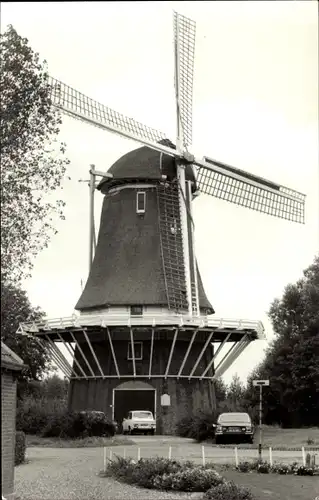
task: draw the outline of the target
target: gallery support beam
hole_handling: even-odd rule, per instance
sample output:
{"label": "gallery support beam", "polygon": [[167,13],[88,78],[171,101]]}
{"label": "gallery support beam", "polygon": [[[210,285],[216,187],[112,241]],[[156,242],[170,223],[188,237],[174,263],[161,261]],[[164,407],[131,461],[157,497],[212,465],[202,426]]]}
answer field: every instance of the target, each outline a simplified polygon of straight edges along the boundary
{"label": "gallery support beam", "polygon": [[72,336],[73,341],[76,345],[78,349],[90,372],[93,377],[95,376],[94,371],[93,371],[91,366],[86,357],[81,347],[75,337],[73,333],[74,332],[70,332],[71,338]]}
{"label": "gallery support beam", "polygon": [[136,377],[136,369],[135,354],[134,343],[133,330],[130,326],[130,338],[131,344],[132,358],[133,372],[133,376]]}
{"label": "gallery support beam", "polygon": [[56,345],[49,337],[48,335],[45,335],[46,340],[48,344],[47,344],[55,354],[56,356],[65,367],[66,369],[70,374],[71,377],[73,372],[76,377],[78,376],[75,370],[74,369],[66,359],[63,355],[60,350]]}
{"label": "gallery support beam", "polygon": [[167,377],[169,370],[173,354],[176,341],[178,333],[178,328],[176,328],[172,342],[172,343],[169,356],[164,377],[167,378]]}
{"label": "gallery support beam", "polygon": [[70,372],[57,356],[55,352],[54,352],[49,344],[46,344],[45,346],[45,341],[41,341],[41,345],[45,352],[50,354],[50,355],[53,359],[55,363],[62,372],[67,378],[71,378],[72,372]]}
{"label": "gallery support beam", "polygon": [[87,343],[95,361],[98,368],[102,377],[104,377],[105,376],[98,360],[94,350],[88,336],[86,331],[84,330],[83,329],[83,333],[85,337]]}
{"label": "gallery support beam", "polygon": [[203,378],[212,366],[215,360],[219,353],[223,348],[226,343],[229,339],[231,335],[231,333],[229,333],[225,338],[223,341],[219,346],[216,352],[209,363],[205,370],[203,372],[201,376]]}
{"label": "gallery support beam", "polygon": [[154,328],[152,328],[151,337],[150,358],[149,365],[149,378],[151,378],[152,370],[153,355],[154,345],[154,340],[155,332]]}
{"label": "gallery support beam", "polygon": [[189,379],[192,378],[193,374],[194,374],[197,367],[205,351],[211,340],[213,336],[214,332],[211,332],[208,337],[197,359],[189,376]]}
{"label": "gallery support beam", "polygon": [[106,327],[108,338],[114,363],[116,372],[117,373],[117,377],[120,378],[120,374],[116,357],[112,340],[110,332],[108,327]]}
{"label": "gallery support beam", "polygon": [[74,349],[72,347],[70,343],[69,345],[57,331],[57,334],[60,339],[68,352],[73,360],[84,377],[86,377],[86,373],[84,371],[82,367],[76,358]]}
{"label": "gallery support beam", "polygon": [[227,368],[238,356],[250,341],[246,339],[248,339],[248,335],[246,333],[239,342],[233,344],[233,345],[229,350],[224,356],[217,366],[215,370],[214,379],[221,375],[225,372]]}
{"label": "gallery support beam", "polygon": [[186,352],[184,357],[180,368],[177,376],[178,378],[180,377],[184,367],[187,360],[192,346],[198,331],[199,331],[199,328],[197,328],[193,333],[192,337],[189,344]]}
{"label": "gallery support beam", "polygon": [[244,340],[241,345],[239,345],[237,349],[235,349],[231,355],[226,360],[221,368],[220,368],[217,373],[219,377],[220,376],[224,374],[225,372],[229,367],[239,356],[249,344],[251,340]]}

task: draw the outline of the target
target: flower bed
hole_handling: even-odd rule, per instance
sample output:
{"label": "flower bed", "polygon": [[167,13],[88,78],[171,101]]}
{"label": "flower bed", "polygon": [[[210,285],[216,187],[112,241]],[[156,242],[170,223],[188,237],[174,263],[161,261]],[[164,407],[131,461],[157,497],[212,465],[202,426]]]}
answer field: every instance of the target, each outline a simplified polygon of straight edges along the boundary
{"label": "flower bed", "polygon": [[255,500],[251,493],[247,488],[239,487],[232,482],[228,481],[212,468],[209,464],[205,466],[197,466],[188,461],[183,463],[175,460],[160,458],[140,459],[137,463],[133,460],[116,456],[114,460],[111,460],[104,471],[100,473],[100,477],[107,477],[112,476],[121,481],[131,484],[135,484],[142,487],[151,489],[181,491],[186,492],[202,492],[206,494],[202,497],[206,499],[223,500]]}
{"label": "flower bed", "polygon": [[290,474],[302,476],[310,476],[319,475],[319,467],[313,466],[304,466],[297,463],[297,462],[290,464],[275,463],[271,465],[267,462],[258,462],[257,460],[252,462],[241,462],[236,469],[241,472],[247,472],[254,471],[265,474],[270,473],[275,473],[283,475]]}

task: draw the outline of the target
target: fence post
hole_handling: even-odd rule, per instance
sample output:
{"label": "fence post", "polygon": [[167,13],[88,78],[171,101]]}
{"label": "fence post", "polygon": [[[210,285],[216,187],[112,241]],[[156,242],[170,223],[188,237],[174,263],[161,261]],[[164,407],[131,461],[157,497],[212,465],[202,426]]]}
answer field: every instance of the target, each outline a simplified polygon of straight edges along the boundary
{"label": "fence post", "polygon": [[103,456],[103,468],[104,472],[106,472],[107,464],[107,452],[106,454],[107,448],[105,447],[104,446],[103,453],[104,451]]}
{"label": "fence post", "polygon": [[137,460],[139,461],[141,457],[140,448],[141,447],[138,447],[137,454]]}
{"label": "fence post", "polygon": [[306,461],[305,450],[303,446],[301,449],[302,450],[302,454],[303,466],[306,466]]}
{"label": "fence post", "polygon": [[205,459],[205,448],[203,444],[202,447],[202,464],[204,467],[206,462]]}
{"label": "fence post", "polygon": [[272,447],[269,447],[269,461],[271,468],[273,465],[272,451]]}
{"label": "fence post", "polygon": [[237,468],[239,465],[238,455],[238,451],[237,447],[234,448],[235,458],[235,464]]}
{"label": "fence post", "polygon": [[124,446],[123,453],[123,457],[125,460],[126,456],[126,449]]}
{"label": "fence post", "polygon": [[172,448],[173,447],[169,446],[168,455],[168,459],[171,459],[172,452]]}
{"label": "fence post", "polygon": [[109,457],[111,461],[112,459],[112,449],[110,449],[109,453]]}

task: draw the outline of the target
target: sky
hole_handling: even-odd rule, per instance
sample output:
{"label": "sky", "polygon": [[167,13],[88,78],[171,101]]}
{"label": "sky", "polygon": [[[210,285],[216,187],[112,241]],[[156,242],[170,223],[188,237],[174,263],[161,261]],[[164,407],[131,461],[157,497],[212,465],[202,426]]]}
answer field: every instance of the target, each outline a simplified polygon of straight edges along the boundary
{"label": "sky", "polygon": [[[1,32],[10,23],[47,62],[50,74],[91,97],[126,115],[162,131],[175,141],[175,117],[173,67],[173,9],[196,21],[195,71],[193,105],[193,152],[200,157],[205,155],[295,189],[306,194],[306,224],[301,225],[278,219],[204,195],[194,201],[195,232],[197,257],[205,289],[218,317],[262,320],[265,327],[267,340],[253,342],[226,373],[226,382],[237,372],[242,381],[263,357],[265,348],[274,336],[267,314],[273,298],[281,296],[286,285],[300,278],[303,270],[311,264],[319,248],[318,100],[318,25],[317,2],[311,1],[214,2],[5,2],[1,8]],[[106,171],[118,158],[139,145],[65,116],[59,137],[67,144],[70,181],[66,181],[60,194],[66,203],[65,221],[56,221],[58,233],[36,259],[32,277],[23,284],[33,305],[41,307],[49,317],[70,316],[81,292],[81,280],[86,281],[88,272],[88,241],[89,191],[86,182],[90,164],[94,164],[98,170]],[[102,195],[96,194],[95,219],[99,221]]]}

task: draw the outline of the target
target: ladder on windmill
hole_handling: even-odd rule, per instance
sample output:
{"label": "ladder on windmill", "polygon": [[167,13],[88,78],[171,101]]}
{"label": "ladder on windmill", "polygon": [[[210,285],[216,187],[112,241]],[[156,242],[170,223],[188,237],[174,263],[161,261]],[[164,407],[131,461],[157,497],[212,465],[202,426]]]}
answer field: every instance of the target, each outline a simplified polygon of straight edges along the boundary
{"label": "ladder on windmill", "polygon": [[[180,213],[178,191],[177,186],[167,186],[164,185],[157,188],[159,215],[159,223],[163,264],[163,268],[166,294],[169,308],[177,310],[187,309],[187,301],[185,281],[186,280],[183,254],[182,231],[180,219]],[[192,293],[191,297],[193,314],[197,314],[197,305],[196,284],[192,281]]]}

